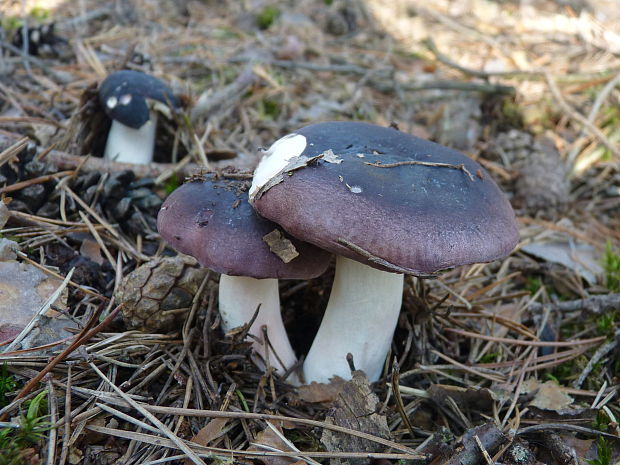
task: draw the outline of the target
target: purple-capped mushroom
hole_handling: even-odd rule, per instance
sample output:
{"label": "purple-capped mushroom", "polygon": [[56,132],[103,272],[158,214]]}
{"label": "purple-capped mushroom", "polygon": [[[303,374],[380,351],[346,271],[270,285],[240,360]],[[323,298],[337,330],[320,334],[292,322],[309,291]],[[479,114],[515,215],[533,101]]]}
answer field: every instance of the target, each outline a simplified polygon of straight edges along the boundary
{"label": "purple-capped mushroom", "polygon": [[305,381],[327,382],[332,376],[351,377],[346,355],[352,353],[356,367],[365,371],[371,381],[379,378],[389,349],[401,306],[404,274],[429,277],[456,266],[496,260],[509,254],[515,246],[519,236],[514,213],[506,197],[483,168],[462,153],[390,128],[355,122],[329,122],[307,126],[275,142],[265,154],[255,172],[249,199],[259,214],[279,224],[293,236],[316,245],[337,255],[335,279],[324,318],[304,364]]}
{"label": "purple-capped mushroom", "polygon": [[264,359],[267,355],[263,331],[265,326],[272,350],[268,353],[271,366],[281,373],[293,366],[297,359],[291,346],[281,317],[278,284],[278,279],[309,279],[320,275],[326,270],[331,256],[328,252],[281,233],[279,226],[257,215],[248,202],[247,191],[250,185],[250,176],[245,180],[237,173],[225,174],[208,174],[194,178],[174,191],[165,201],[158,215],[158,231],[167,243],[178,251],[195,257],[201,265],[220,273],[219,294],[219,308],[222,320],[222,328],[226,332],[249,322],[260,304],[258,316],[248,331],[255,339],[254,348]]}
{"label": "purple-capped mushroom", "polygon": [[132,70],[123,70],[112,73],[102,81],[98,90],[99,100],[105,111],[112,121],[108,136],[104,153],[104,158],[120,162],[140,164],[146,164],[152,161],[155,141],[158,113],[162,113],[170,118],[172,109],[178,107],[178,102],[169,87],[160,80],[143,72]]}

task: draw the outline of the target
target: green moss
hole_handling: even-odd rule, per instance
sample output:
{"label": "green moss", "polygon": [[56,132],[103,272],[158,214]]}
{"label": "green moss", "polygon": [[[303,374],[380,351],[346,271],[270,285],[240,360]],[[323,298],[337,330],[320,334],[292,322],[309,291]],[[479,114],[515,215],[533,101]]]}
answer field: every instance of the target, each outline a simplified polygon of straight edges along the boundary
{"label": "green moss", "polygon": [[9,403],[7,397],[6,399],[6,394],[14,390],[15,390],[17,384],[15,378],[9,374],[8,369],[7,363],[5,362],[0,370],[0,408],[4,407]]}
{"label": "green moss", "polygon": [[526,282],[525,289],[533,295],[542,287],[542,281],[540,277],[529,276],[526,278]]}
{"label": "green moss", "polygon": [[50,19],[51,15],[50,10],[39,6],[34,6],[30,11],[28,15],[31,18],[37,21],[42,22],[43,22]]}
{"label": "green moss", "polygon": [[499,361],[501,353],[497,352],[490,352],[485,354],[479,359],[480,364],[481,363],[495,363]]}
{"label": "green moss", "polygon": [[13,32],[22,27],[23,21],[19,17],[13,16],[8,16],[0,19],[0,27],[6,31],[7,35],[11,36]]}
{"label": "green moss", "polygon": [[281,113],[281,107],[280,103],[272,99],[265,98],[258,101],[258,108],[261,119],[269,119],[276,120]]}
{"label": "green moss", "polygon": [[603,431],[603,432],[607,431],[610,420],[608,416],[604,410],[600,409],[599,411],[598,409],[597,415],[594,422],[593,423],[592,427],[597,430],[599,431]]}
{"label": "green moss", "polygon": [[601,261],[605,274],[605,286],[612,292],[620,292],[620,252],[614,248],[612,243],[609,239],[606,244],[606,248]]}
{"label": "green moss", "polygon": [[164,185],[164,189],[167,195],[171,194],[171,193],[179,187],[180,183],[179,176],[176,174],[167,179]]}
{"label": "green moss", "polygon": [[280,10],[275,6],[271,5],[266,7],[256,16],[256,24],[260,29],[265,30],[272,26],[275,21],[280,15]]}
{"label": "green moss", "polygon": [[601,434],[597,441],[597,459],[587,460],[589,465],[607,465],[611,464],[612,450],[611,446]]}
{"label": "green moss", "polygon": [[616,315],[615,312],[610,312],[600,315],[596,320],[596,324],[599,335],[605,335],[612,336],[615,331],[615,319]]}
{"label": "green moss", "polygon": [[24,403],[25,413],[20,413],[18,427],[5,427],[0,429],[0,465],[22,465],[25,459],[26,449],[35,445],[43,439],[45,434],[52,426],[48,420],[47,409],[47,391],[43,391],[32,399]]}

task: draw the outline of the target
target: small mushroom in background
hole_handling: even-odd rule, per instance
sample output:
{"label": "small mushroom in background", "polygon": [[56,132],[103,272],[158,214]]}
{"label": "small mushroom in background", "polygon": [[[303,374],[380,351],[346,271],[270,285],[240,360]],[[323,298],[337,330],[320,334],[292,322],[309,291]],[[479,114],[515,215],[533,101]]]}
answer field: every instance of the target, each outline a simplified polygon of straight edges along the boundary
{"label": "small mushroom in background", "polygon": [[265,326],[271,349],[268,354],[270,364],[281,374],[296,363],[296,357],[288,339],[280,313],[278,279],[307,279],[319,276],[326,270],[331,256],[328,252],[293,238],[281,237],[277,225],[258,216],[249,204],[247,198],[250,175],[244,176],[239,173],[217,173],[196,177],[173,192],[165,201],[158,215],[158,231],[167,243],[178,251],[195,257],[201,265],[221,273],[219,287],[219,308],[222,320],[222,328],[226,332],[249,323],[260,305],[258,314],[248,333],[255,337],[254,350],[265,359],[266,355],[263,328]]}
{"label": "small mushroom in background", "polygon": [[345,122],[329,122],[307,126],[275,142],[258,165],[250,192],[250,201],[259,214],[277,223],[292,236],[338,255],[334,282],[324,317],[304,364],[305,381],[328,382],[335,374],[348,380],[351,376],[346,357],[351,352],[357,369],[365,371],[371,382],[379,379],[392,340],[402,302],[404,274],[431,277],[456,266],[496,260],[509,254],[518,242],[519,235],[514,213],[506,197],[483,168],[462,153],[393,129],[365,123]]}
{"label": "small mushroom in background", "polygon": [[166,117],[171,118],[171,111],[179,105],[177,100],[168,86],[158,79],[142,72],[131,70],[122,70],[110,74],[101,84],[99,88],[99,100],[106,113],[112,120],[104,154],[104,158],[120,162],[140,164],[146,164],[152,162],[155,141],[158,113],[163,113]]}

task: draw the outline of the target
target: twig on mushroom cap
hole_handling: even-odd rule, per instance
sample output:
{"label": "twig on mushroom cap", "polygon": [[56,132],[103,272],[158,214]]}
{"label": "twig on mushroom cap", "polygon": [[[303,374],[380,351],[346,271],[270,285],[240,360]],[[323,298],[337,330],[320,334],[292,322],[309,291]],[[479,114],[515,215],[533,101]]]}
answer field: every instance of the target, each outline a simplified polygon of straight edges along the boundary
{"label": "twig on mushroom cap", "polygon": [[408,160],[406,161],[384,164],[380,162],[365,162],[365,164],[376,167],[383,168],[392,168],[402,166],[412,165],[416,165],[434,167],[442,167],[454,169],[462,171],[468,175],[471,181],[475,181],[474,177],[468,169],[462,163],[457,165],[446,163],[429,162]]}
{"label": "twig on mushroom cap", "polygon": [[[249,199],[260,214],[278,223],[292,235],[338,254],[334,282],[323,320],[304,364],[307,381],[327,382],[332,376],[351,377],[344,356],[352,352],[358,367],[366,372],[371,382],[379,379],[398,318],[401,304],[404,274],[428,277],[460,265],[491,261],[509,254],[519,240],[514,213],[506,198],[480,165],[461,153],[389,128],[364,123],[328,122],[307,126],[276,141],[265,153],[255,172]],[[416,164],[418,169],[395,169],[388,174],[374,168],[393,168]],[[379,163],[362,161],[368,157],[380,158]],[[468,176],[468,180],[454,171],[461,171]]]}

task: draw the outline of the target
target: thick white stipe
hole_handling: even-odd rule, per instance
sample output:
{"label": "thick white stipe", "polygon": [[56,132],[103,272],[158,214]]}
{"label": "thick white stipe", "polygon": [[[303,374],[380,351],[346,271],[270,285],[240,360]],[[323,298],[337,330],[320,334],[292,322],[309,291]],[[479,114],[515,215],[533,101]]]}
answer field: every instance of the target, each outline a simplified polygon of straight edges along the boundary
{"label": "thick white stipe", "polygon": [[152,162],[155,140],[157,121],[157,113],[151,112],[149,120],[140,129],[134,129],[124,125],[114,120],[109,131],[104,154],[104,158],[118,162],[141,164],[147,164]]}
{"label": "thick white stipe", "polygon": [[[281,316],[278,283],[278,279],[257,279],[249,277],[233,276],[222,274],[220,278],[219,291],[219,309],[222,320],[222,328],[226,332],[243,325],[250,321],[260,303],[260,310],[256,319],[248,332],[257,338],[253,340],[253,348],[265,361],[268,355],[270,364],[281,374],[296,363],[297,359],[289,341]],[[267,354],[267,347],[264,342],[263,326],[267,327],[267,333],[272,349]]]}
{"label": "thick white stipe", "polygon": [[364,371],[371,382],[379,379],[393,337],[401,307],[404,281],[404,275],[381,271],[347,258],[338,255],[336,265],[335,276],[327,308],[318,332],[304,363],[305,382],[309,383],[313,381],[327,383],[335,375],[345,379],[351,379],[350,369],[346,359],[347,353],[351,353],[356,368]]}

